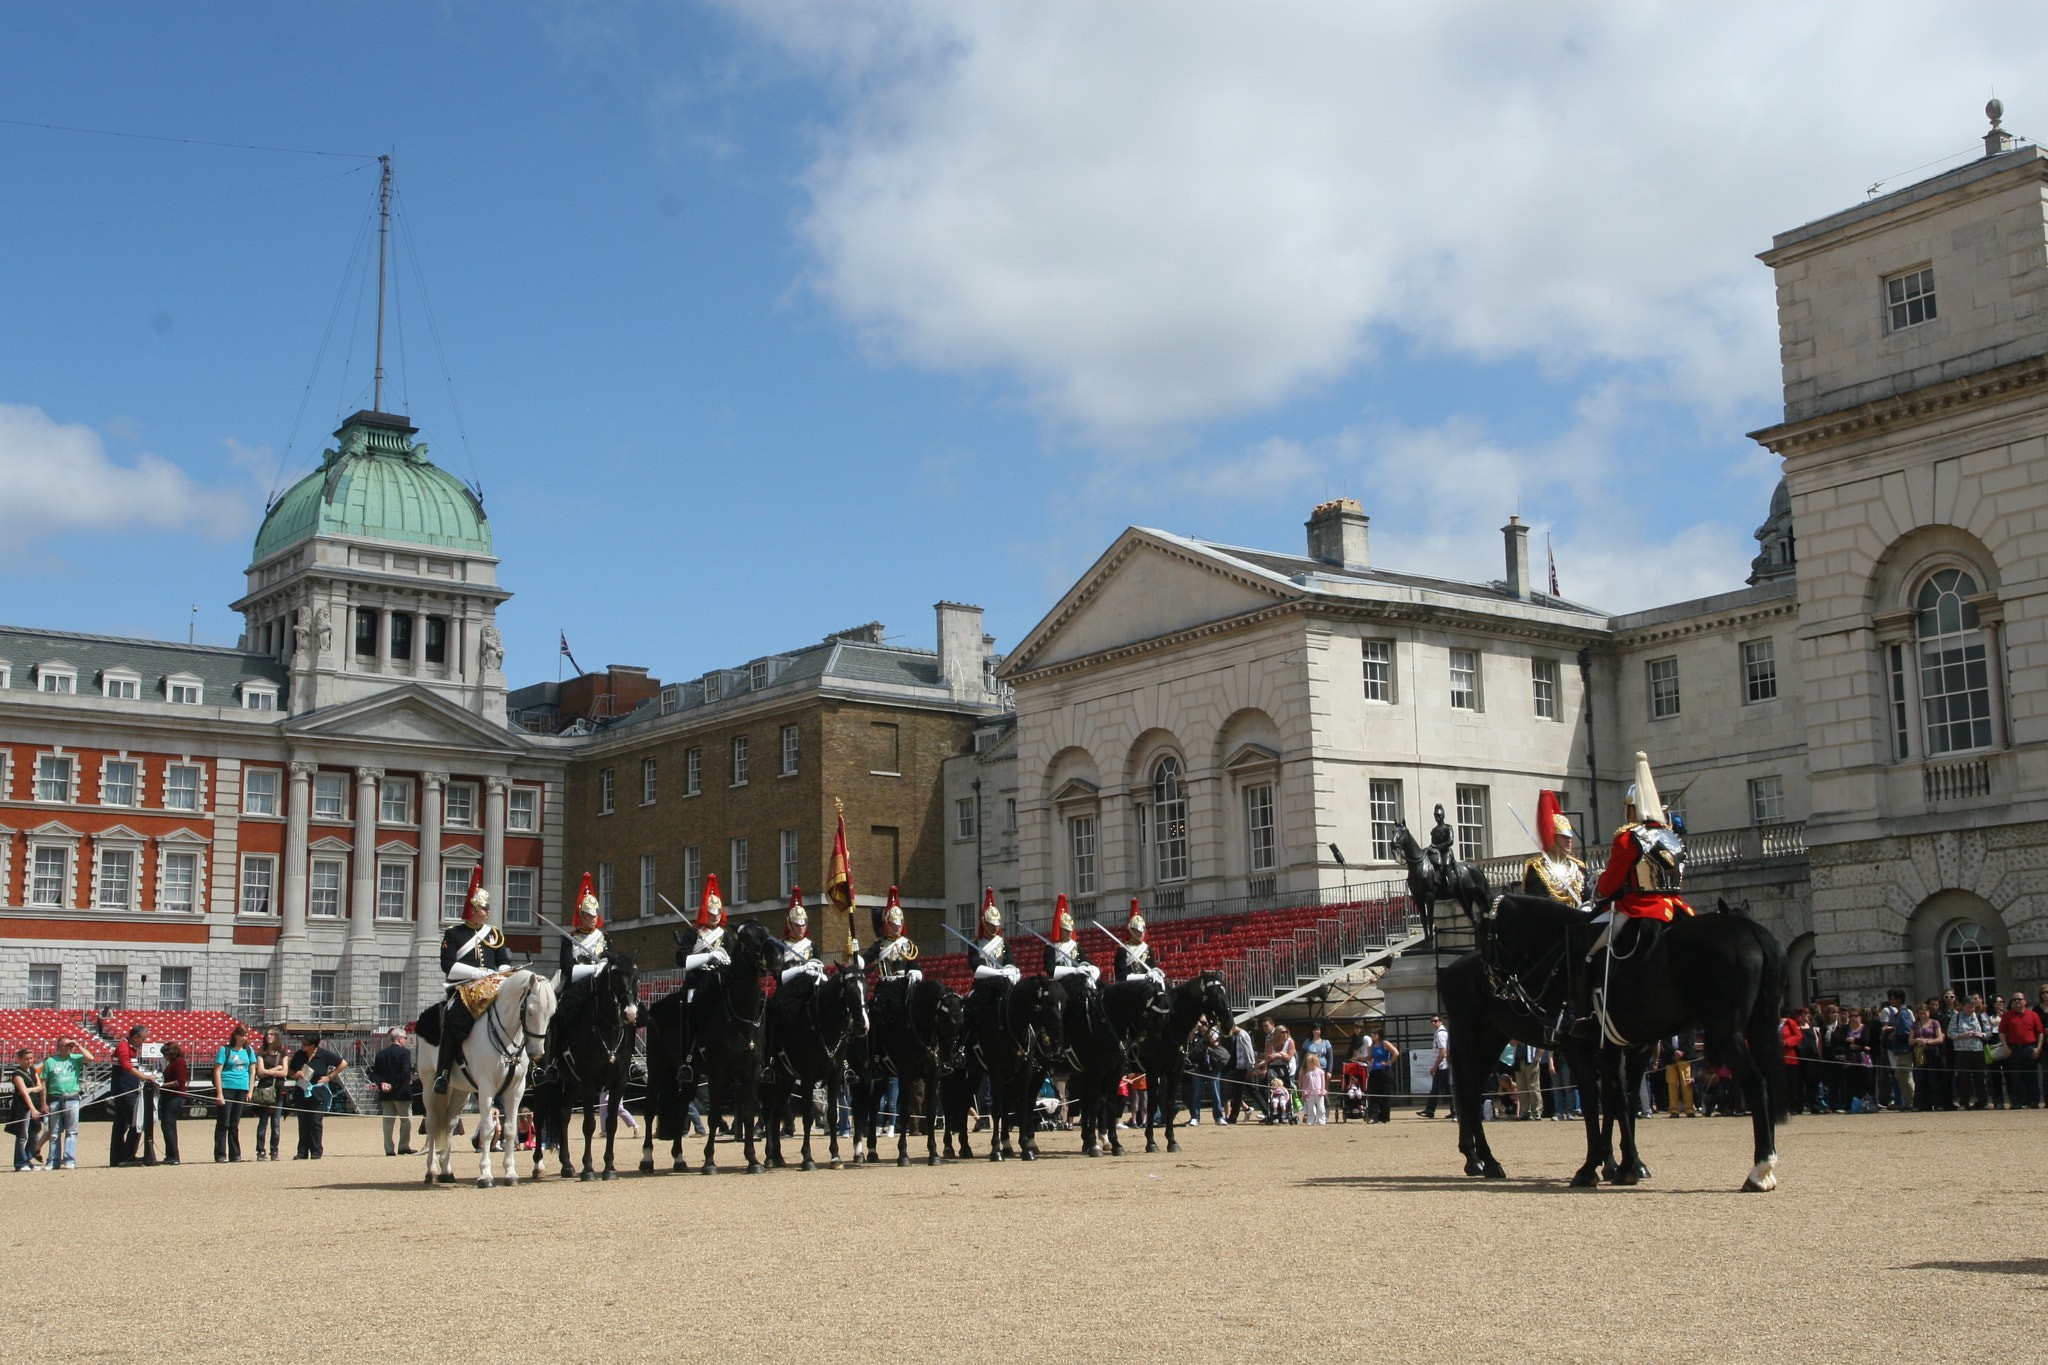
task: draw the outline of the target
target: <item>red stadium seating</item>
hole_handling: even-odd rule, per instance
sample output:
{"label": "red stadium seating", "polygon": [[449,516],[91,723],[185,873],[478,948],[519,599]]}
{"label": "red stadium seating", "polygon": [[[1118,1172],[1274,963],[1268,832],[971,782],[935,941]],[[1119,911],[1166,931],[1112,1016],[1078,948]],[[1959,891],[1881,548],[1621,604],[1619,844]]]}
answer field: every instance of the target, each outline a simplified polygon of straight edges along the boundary
{"label": "red stadium seating", "polygon": [[110,1036],[118,1040],[137,1024],[147,1027],[149,1040],[156,1043],[177,1042],[186,1053],[190,1061],[211,1063],[217,1049],[225,1045],[237,1021],[232,1016],[216,1011],[114,1011],[109,1014],[107,1026]]}
{"label": "red stadium seating", "polygon": [[78,1043],[80,1050],[93,1060],[105,1060],[111,1056],[111,1049],[102,1042],[94,1030],[82,1021],[81,1012],[76,1010],[15,1009],[0,1011],[0,1045],[10,1061],[16,1048],[29,1047],[39,1058],[45,1055],[59,1037],[68,1037]]}

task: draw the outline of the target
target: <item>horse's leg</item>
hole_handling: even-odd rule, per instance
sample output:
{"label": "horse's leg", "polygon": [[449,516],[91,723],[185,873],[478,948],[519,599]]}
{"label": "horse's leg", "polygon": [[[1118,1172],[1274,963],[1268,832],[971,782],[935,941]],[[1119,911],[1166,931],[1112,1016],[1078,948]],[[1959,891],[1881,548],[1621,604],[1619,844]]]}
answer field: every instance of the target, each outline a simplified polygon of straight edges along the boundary
{"label": "horse's leg", "polygon": [[1614,1121],[1619,1131],[1619,1146],[1609,1183],[1632,1187],[1640,1182],[1635,1134],[1641,1071],[1634,1058],[1623,1053],[1611,1068],[1611,1072],[1616,1078],[1617,1100]]}
{"label": "horse's leg", "polygon": [[592,1096],[588,1104],[583,1107],[583,1153],[579,1179],[584,1182],[591,1182],[597,1178],[593,1168],[592,1155],[593,1139],[598,1120],[598,1106],[596,1098]]}
{"label": "horse's leg", "polygon": [[[1769,1192],[1778,1185],[1773,1100],[1766,1077],[1754,1058],[1753,1050],[1738,1037],[1731,1037],[1723,1043],[1728,1064],[1741,1089],[1750,1112],[1753,1130],[1753,1166],[1741,1188],[1744,1192]],[[1778,1041],[1774,1032],[1765,1045],[1776,1048]],[[1716,1055],[1713,1050],[1714,1038],[1709,1037],[1709,1059]]]}
{"label": "horse's leg", "polygon": [[424,1119],[426,1130],[424,1183],[430,1185],[435,1183],[435,1155],[438,1142],[442,1151],[446,1151],[446,1135],[441,1126],[443,1116],[446,1109],[445,1096],[437,1095],[430,1083],[425,1088],[423,1099]]}
{"label": "horse's leg", "polygon": [[614,1074],[614,1087],[608,1094],[609,1103],[606,1108],[604,1123],[605,1149],[601,1180],[616,1180],[618,1176],[614,1159],[614,1147],[619,1120],[620,1106],[623,1102],[625,1078],[622,1070]]}
{"label": "horse's leg", "polygon": [[1605,1105],[1597,1084],[1590,1090],[1583,1084],[1584,1053],[1567,1058],[1572,1071],[1572,1079],[1578,1084],[1582,1121],[1585,1129],[1587,1146],[1584,1160],[1570,1181],[1571,1188],[1597,1188],[1601,1177],[1601,1166],[1607,1149],[1603,1140],[1602,1117]]}
{"label": "horse's leg", "polygon": [[715,1147],[719,1126],[719,1116],[722,1105],[720,1096],[724,1090],[722,1068],[709,1062],[707,1057],[705,1071],[707,1076],[706,1099],[703,1114],[706,1125],[706,1140],[701,1174],[716,1175]]}
{"label": "horse's leg", "polygon": [[1152,1088],[1148,1096],[1148,1118],[1152,1109],[1162,1104],[1166,1112],[1165,1125],[1167,1150],[1170,1154],[1182,1151],[1175,1134],[1176,1105],[1178,1096],[1184,1091],[1184,1076],[1168,1072],[1164,1072],[1148,1081]]}
{"label": "horse's leg", "polygon": [[493,1182],[492,1147],[498,1132],[499,1118],[497,1110],[492,1102],[492,1094],[478,1092],[479,1118],[477,1130],[480,1169],[477,1184],[479,1188],[492,1188]]}
{"label": "horse's leg", "polygon": [[[818,1168],[813,1156],[812,1143],[814,1126],[818,1118],[816,1106],[813,1101],[811,1087],[803,1085],[801,1077],[798,1082],[801,1089],[799,1099],[803,1124],[801,1170],[814,1171]],[[827,1101],[829,1107],[831,1098],[828,1087]]]}
{"label": "horse's leg", "polygon": [[[741,1085],[736,1103],[735,1126],[743,1131],[743,1148],[747,1163],[746,1172],[752,1174],[760,1173],[764,1169],[757,1155],[757,1140],[759,1124],[759,1087],[757,1083]],[[758,1077],[761,1063],[751,1048],[742,1060],[743,1075]]]}
{"label": "horse's leg", "polygon": [[1506,1173],[1490,1149],[1484,1130],[1482,1084],[1491,1071],[1489,1059],[1497,1059],[1504,1044],[1502,1036],[1473,1017],[1462,1029],[1453,1019],[1451,1031],[1452,1098],[1459,1129],[1459,1149],[1466,1156],[1465,1174],[1490,1179],[1505,1179]]}

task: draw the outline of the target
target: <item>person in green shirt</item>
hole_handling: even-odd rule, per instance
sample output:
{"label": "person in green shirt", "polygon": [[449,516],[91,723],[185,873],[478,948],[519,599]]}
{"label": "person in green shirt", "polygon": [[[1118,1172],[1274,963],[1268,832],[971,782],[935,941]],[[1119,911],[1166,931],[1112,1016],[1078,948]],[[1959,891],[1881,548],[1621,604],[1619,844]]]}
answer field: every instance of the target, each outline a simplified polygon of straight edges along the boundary
{"label": "person in green shirt", "polygon": [[85,1065],[88,1059],[69,1037],[60,1037],[51,1053],[42,1063],[41,1074],[47,1090],[46,1103],[53,1144],[51,1167],[60,1165],[56,1157],[61,1156],[61,1169],[76,1169],[75,1153]]}

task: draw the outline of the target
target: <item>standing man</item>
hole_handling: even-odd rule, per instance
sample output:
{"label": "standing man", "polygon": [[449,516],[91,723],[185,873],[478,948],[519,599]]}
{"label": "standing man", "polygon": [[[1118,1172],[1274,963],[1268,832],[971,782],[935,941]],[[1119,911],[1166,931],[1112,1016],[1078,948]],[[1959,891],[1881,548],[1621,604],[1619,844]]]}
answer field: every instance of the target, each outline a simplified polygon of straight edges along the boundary
{"label": "standing man", "polygon": [[131,1028],[126,1038],[116,1046],[111,1092],[113,1119],[111,1127],[110,1168],[135,1163],[142,1133],[148,1076],[141,1066],[141,1050],[147,1038],[147,1028],[139,1024]]}
{"label": "standing man", "polygon": [[37,1157],[42,1129],[47,1116],[46,1089],[34,1063],[29,1048],[17,1048],[10,1080],[14,1093],[15,1121],[10,1126],[18,1125],[13,1168],[18,1172],[38,1170]]}
{"label": "standing man", "polygon": [[1541,1118],[1543,1086],[1543,1055],[1540,1049],[1528,1044],[1516,1044],[1514,1073],[1517,1090],[1517,1120],[1533,1121]]}
{"label": "standing man", "polygon": [[76,1169],[76,1146],[84,1069],[88,1059],[68,1036],[60,1036],[41,1066],[42,1077],[47,1089],[45,1103],[50,1125],[51,1151],[46,1163],[50,1168]]}
{"label": "standing man", "polygon": [[391,1030],[391,1041],[374,1056],[370,1070],[382,1123],[383,1142],[387,1156],[411,1154],[411,1098],[414,1068],[413,1054],[403,1027]]}
{"label": "standing man", "polygon": [[1255,1062],[1256,1055],[1251,1035],[1233,1019],[1225,1043],[1232,1055],[1227,1078],[1230,1084],[1226,1123],[1235,1123],[1242,1119],[1249,1102],[1250,1074]]}
{"label": "standing man", "polygon": [[298,1148],[294,1159],[321,1159],[324,1154],[324,1115],[331,1106],[334,1078],[346,1064],[338,1054],[323,1046],[317,1034],[304,1036],[300,1047],[287,1062],[287,1073],[300,1092],[298,1107]]}
{"label": "standing man", "polygon": [[1999,1034],[2008,1047],[2008,1055],[2004,1064],[2012,1109],[2040,1107],[2037,1064],[2042,1036],[2042,1016],[2031,1008],[2024,993],[2015,992],[1999,1022]]}
{"label": "standing man", "polygon": [[1435,1117],[1438,1100],[1442,1098],[1455,1118],[1455,1103],[1451,1098],[1450,1075],[1448,1057],[1449,1036],[1441,1016],[1432,1016],[1431,1023],[1434,1054],[1430,1072],[1430,1091],[1421,1116],[1428,1120]]}

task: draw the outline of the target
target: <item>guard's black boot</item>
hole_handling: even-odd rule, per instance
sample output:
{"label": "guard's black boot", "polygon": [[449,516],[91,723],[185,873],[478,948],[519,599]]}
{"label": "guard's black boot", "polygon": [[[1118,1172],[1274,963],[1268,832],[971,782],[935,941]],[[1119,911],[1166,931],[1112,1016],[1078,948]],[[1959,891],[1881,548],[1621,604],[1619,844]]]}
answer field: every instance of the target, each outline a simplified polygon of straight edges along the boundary
{"label": "guard's black boot", "polygon": [[448,1095],[451,1071],[460,1057],[462,1038],[451,1036],[453,1031],[444,1014],[442,1042],[439,1051],[433,1092],[438,1095]]}

